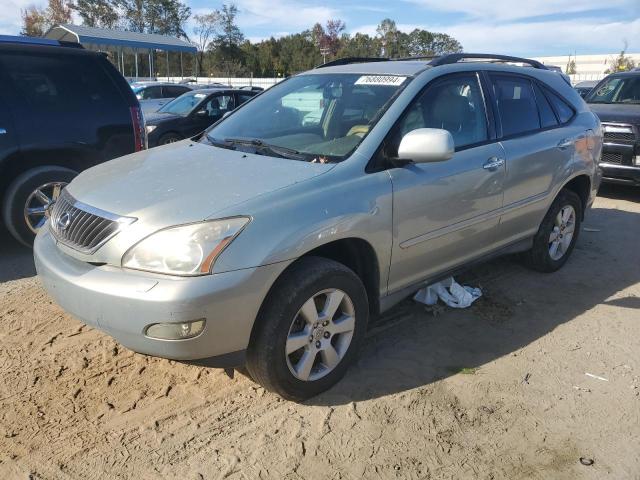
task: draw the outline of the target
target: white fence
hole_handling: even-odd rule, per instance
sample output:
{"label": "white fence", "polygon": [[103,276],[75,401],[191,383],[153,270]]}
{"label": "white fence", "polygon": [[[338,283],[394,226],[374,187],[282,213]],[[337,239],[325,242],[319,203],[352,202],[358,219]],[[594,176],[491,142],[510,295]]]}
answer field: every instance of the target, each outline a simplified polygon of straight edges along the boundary
{"label": "white fence", "polygon": [[598,81],[604,78],[607,74],[591,73],[584,73],[580,74],[573,74],[569,75],[572,85],[575,85],[583,81]]}
{"label": "white fence", "polygon": [[128,77],[128,80],[144,81],[155,80],[157,81],[178,83],[187,79],[196,80],[198,85],[205,85],[217,83],[220,84],[229,85],[233,87],[252,86],[258,86],[266,89],[283,80],[283,78],[264,78],[242,77],[158,77],[154,78],[142,77],[134,78]]}

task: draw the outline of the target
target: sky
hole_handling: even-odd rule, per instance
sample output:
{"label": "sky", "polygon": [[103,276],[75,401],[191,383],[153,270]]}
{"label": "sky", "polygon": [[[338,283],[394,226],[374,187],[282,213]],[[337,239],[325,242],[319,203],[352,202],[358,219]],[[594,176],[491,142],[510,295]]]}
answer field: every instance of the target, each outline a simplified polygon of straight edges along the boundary
{"label": "sky", "polygon": [[[640,53],[640,0],[391,0],[234,0],[240,11],[238,22],[245,36],[253,41],[295,33],[311,27],[314,23],[336,18],[345,21],[349,34],[358,32],[375,34],[376,25],[384,18],[394,19],[401,30],[408,32],[416,28],[446,33],[460,40],[466,52],[496,53],[527,56],[541,56],[579,54],[609,54],[620,51],[627,40],[629,53]],[[43,0],[0,0],[0,34],[17,34],[20,29],[20,9],[32,4],[41,6],[47,3]],[[222,1],[200,0],[183,0],[196,13],[204,13],[221,6]]]}

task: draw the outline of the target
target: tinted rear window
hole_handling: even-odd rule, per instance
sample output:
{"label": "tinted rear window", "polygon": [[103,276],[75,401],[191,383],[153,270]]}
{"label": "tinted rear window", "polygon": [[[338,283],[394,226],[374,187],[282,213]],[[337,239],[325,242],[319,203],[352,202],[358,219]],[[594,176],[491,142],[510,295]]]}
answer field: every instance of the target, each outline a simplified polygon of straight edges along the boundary
{"label": "tinted rear window", "polygon": [[541,125],[539,120],[538,111],[531,82],[526,79],[517,77],[497,76],[493,78],[495,93],[502,125],[503,136],[509,136],[539,129]]}
{"label": "tinted rear window", "polygon": [[2,54],[0,58],[0,65],[12,81],[15,89],[20,93],[27,105],[40,111],[61,111],[79,113],[93,113],[110,109],[114,105],[123,105],[124,101],[117,88],[108,75],[94,58],[87,56],[45,55],[30,55]]}

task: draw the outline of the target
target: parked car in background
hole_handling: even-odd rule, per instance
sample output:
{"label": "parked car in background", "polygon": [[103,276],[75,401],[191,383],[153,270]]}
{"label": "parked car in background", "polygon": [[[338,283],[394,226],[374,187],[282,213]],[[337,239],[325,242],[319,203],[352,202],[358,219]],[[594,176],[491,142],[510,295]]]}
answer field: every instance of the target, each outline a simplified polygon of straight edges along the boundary
{"label": "parked car in background", "polygon": [[171,100],[193,89],[196,85],[186,84],[165,83],[157,82],[135,82],[130,85],[136,97],[139,101],[144,113],[155,112],[162,106]]}
{"label": "parked car in background", "polygon": [[199,89],[184,94],[161,107],[159,111],[146,115],[145,120],[149,147],[163,145],[191,137],[203,131],[231,111],[254,96],[256,92],[251,91],[227,89]]}
{"label": "parked car in background", "polygon": [[582,98],[586,98],[586,96],[590,93],[593,88],[598,82],[599,81],[583,81],[574,85],[574,89],[579,93]]}
{"label": "parked car in background", "polygon": [[[599,120],[565,80],[536,61],[495,55],[451,54],[427,62],[418,60],[359,62],[343,58],[277,84],[216,123],[197,141],[174,143],[100,165],[74,179],[56,204],[49,227],[40,231],[35,243],[36,267],[45,288],[60,305],[85,322],[105,331],[136,352],[213,366],[245,366],[253,380],[289,399],[302,400],[328,389],[344,375],[365,337],[368,320],[430,283],[476,261],[507,252],[523,252],[528,266],[546,273],[562,268],[576,244],[584,214],[595,198],[600,179],[598,167],[602,138]],[[307,101],[319,96],[322,122],[306,124]],[[96,236],[86,223],[100,225],[108,235]],[[534,68],[497,64],[492,60],[526,63]],[[367,99],[366,108],[353,98]]]}
{"label": "parked car in background", "polygon": [[141,110],[135,96],[125,80],[102,54],[85,50],[76,44],[68,44],[43,39],[2,36],[0,40],[0,149],[0,206],[2,222],[13,236],[25,245],[31,245],[36,233],[44,224],[49,214],[49,208],[57,199],[61,191],[80,171],[108,160],[146,148],[146,137]]}
{"label": "parked car in background", "polygon": [[601,121],[604,133],[604,143],[601,164],[605,181],[625,184],[640,185],[640,70],[630,72],[618,73],[610,75],[597,84],[585,99],[592,111],[597,114]]}

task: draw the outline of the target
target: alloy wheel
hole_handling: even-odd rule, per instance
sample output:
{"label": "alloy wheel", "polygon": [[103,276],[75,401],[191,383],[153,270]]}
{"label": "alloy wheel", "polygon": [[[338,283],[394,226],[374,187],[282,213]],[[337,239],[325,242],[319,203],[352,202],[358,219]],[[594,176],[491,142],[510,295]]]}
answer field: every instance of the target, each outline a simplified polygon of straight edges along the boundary
{"label": "alloy wheel", "polygon": [[316,381],[334,370],[347,353],[353,337],[356,319],[353,303],[349,296],[344,292],[338,289],[328,289],[317,293],[306,301],[293,319],[286,341],[285,352],[288,367],[291,373],[298,379],[304,381]]}
{"label": "alloy wheel", "polygon": [[37,187],[27,198],[24,208],[24,216],[25,222],[31,231],[35,233],[43,226],[50,215],[51,208],[58,198],[62,190],[67,184],[67,182],[50,182]]}
{"label": "alloy wheel", "polygon": [[575,209],[570,205],[566,205],[557,213],[549,239],[549,254],[552,259],[556,261],[562,258],[569,248],[575,231],[576,215]]}

